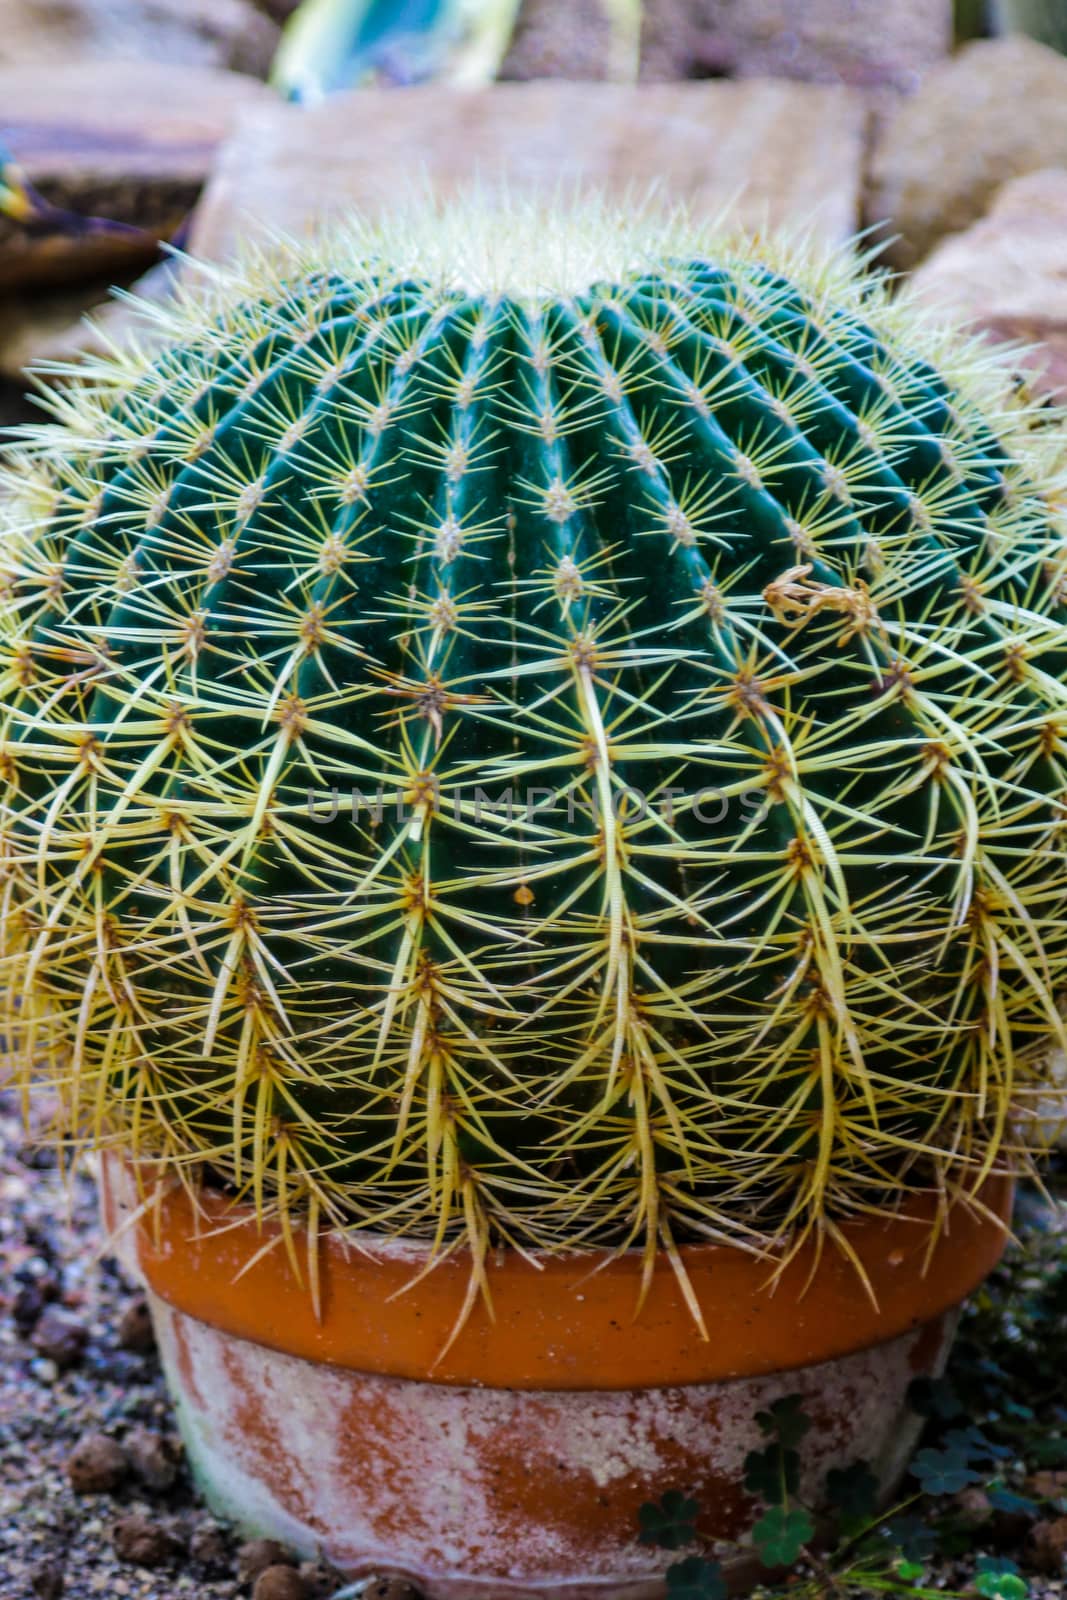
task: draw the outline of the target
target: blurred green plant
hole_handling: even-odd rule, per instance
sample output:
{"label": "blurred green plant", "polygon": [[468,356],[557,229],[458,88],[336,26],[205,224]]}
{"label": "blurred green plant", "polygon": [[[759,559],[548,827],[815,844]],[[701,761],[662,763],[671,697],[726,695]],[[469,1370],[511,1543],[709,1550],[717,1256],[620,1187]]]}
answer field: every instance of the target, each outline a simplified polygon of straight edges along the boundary
{"label": "blurred green plant", "polygon": [[1011,33],[1022,33],[1063,53],[1067,53],[1067,0],[995,0],[996,18],[1002,30]]}
{"label": "blurred green plant", "polygon": [[[273,68],[271,81],[287,98],[311,102],[345,89],[374,84],[407,84],[431,80],[469,88],[491,82],[498,74],[519,20],[523,0],[304,0],[288,22]],[[615,81],[637,79],[643,9],[642,0],[599,0],[609,28],[603,75]]]}
{"label": "blurred green plant", "polygon": [[304,0],[287,24],[272,70],[272,83],[291,100],[314,101],[341,90],[374,83],[405,84],[432,79],[472,87],[494,79],[511,37],[521,0]]}
{"label": "blurred green plant", "polygon": [[989,30],[989,0],[955,0],[955,37],[958,45],[973,39],[985,36]]}

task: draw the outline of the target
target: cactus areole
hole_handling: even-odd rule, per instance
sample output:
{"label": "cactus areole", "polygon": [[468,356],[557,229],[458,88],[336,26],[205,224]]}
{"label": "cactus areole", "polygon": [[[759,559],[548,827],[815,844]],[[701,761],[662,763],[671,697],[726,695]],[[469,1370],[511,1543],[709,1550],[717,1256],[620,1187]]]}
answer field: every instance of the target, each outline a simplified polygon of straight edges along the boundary
{"label": "cactus areole", "polygon": [[11,1025],[25,1059],[59,1088],[67,1134],[212,1175],[264,1215],[472,1246],[640,1248],[672,1254],[684,1240],[795,1241],[924,1190],[964,1196],[1020,1159],[1025,1096],[1040,1089],[1067,964],[1067,887],[1063,851],[1067,565],[1053,460],[1058,430],[1012,395],[1000,360],[942,340],[852,265],[668,222],[461,205],[448,216],[347,230],[197,274],[137,343],[49,392],[50,421],[24,432],[8,469],[4,519],[2,831]]}

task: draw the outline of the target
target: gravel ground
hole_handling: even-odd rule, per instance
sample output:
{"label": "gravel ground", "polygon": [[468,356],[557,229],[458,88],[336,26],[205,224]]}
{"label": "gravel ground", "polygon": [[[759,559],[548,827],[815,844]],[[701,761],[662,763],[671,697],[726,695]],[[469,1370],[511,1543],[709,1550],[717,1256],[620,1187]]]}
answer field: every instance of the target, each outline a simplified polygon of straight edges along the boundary
{"label": "gravel ground", "polygon": [[[88,1176],[78,1175],[67,1188],[50,1152],[24,1146],[13,1095],[0,1095],[0,1267],[5,1316],[0,1327],[0,1596],[7,1600],[63,1594],[65,1600],[102,1596],[162,1600],[184,1595],[223,1600],[238,1594],[232,1546],[216,1532],[220,1580],[186,1554],[193,1539],[206,1548],[205,1517],[180,1466],[165,1494],[165,1516],[159,1500],[129,1471],[115,1494],[75,1494],[67,1473],[73,1449],[86,1435],[106,1433],[121,1441],[140,1427],[162,1445],[171,1438],[171,1416],[157,1359],[147,1342],[136,1296],[111,1259],[98,1257],[95,1190]],[[112,1529],[117,1519],[135,1513],[174,1537],[185,1558],[154,1571],[117,1562]]]}
{"label": "gravel ground", "polygon": [[[186,1595],[201,1600],[330,1600],[343,1581],[323,1566],[299,1568],[287,1553],[262,1541],[243,1546],[210,1519],[186,1473],[143,1302],[111,1258],[100,1256],[95,1186],[84,1172],[66,1182],[49,1150],[26,1142],[14,1093],[0,1089],[0,1600],[178,1600]],[[1067,1582],[1049,1572],[1059,1559],[1033,1560],[1034,1537],[1060,1536],[1067,1552],[1067,1470],[1045,1498],[1062,1495],[1061,1521],[1016,1519],[991,1546],[1021,1562],[1030,1579],[1032,1600],[1067,1600]],[[925,1578],[931,1588],[973,1591],[974,1553],[990,1546],[990,1524]],[[407,1585],[371,1580],[364,1592],[368,1600],[420,1600]],[[1009,1283],[1009,1294],[1033,1298],[1034,1282]],[[1058,1341],[1062,1323],[1047,1330]]]}
{"label": "gravel ground", "polygon": [[[185,1469],[143,1302],[110,1257],[100,1257],[95,1186],[84,1172],[66,1183],[50,1151],[26,1143],[14,1094],[0,1090],[0,1600],[181,1600],[232,1600],[255,1590],[257,1600],[322,1600],[342,1587],[337,1574],[306,1568],[254,1583],[266,1567],[285,1567],[291,1558],[277,1547],[241,1546],[205,1512]],[[404,1600],[398,1586],[381,1585],[382,1600]]]}

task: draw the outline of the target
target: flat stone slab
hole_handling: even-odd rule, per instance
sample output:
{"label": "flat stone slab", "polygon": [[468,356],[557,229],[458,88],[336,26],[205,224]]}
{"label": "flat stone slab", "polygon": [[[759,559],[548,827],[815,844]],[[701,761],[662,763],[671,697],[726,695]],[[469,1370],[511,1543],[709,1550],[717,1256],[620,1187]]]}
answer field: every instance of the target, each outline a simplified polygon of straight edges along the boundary
{"label": "flat stone slab", "polygon": [[0,65],[35,66],[103,59],[228,68],[265,77],[278,44],[279,28],[253,0],[1,0]]}
{"label": "flat stone slab", "polygon": [[342,211],[377,212],[422,193],[427,182],[446,195],[475,182],[565,192],[574,183],[595,183],[616,196],[642,198],[654,185],[666,198],[687,200],[697,214],[712,218],[732,206],[743,224],[809,229],[821,240],[843,242],[858,226],[867,109],[862,97],[843,87],[819,87],[778,81],[629,85],[598,83],[507,83],[472,92],[429,87],[355,91],[307,109],[280,105],[250,110],[223,148],[193,225],[192,252],[217,259],[228,255],[251,233],[282,229],[297,234]]}
{"label": "flat stone slab", "polygon": [[1013,37],[973,42],[928,75],[917,95],[903,102],[878,139],[872,157],[866,212],[868,222],[881,228],[888,239],[884,258],[896,268],[911,269],[944,237],[968,227],[984,214],[1000,187],[1011,179],[1048,166],[1067,165],[1067,58],[1027,38]]}
{"label": "flat stone slab", "polygon": [[1022,342],[1031,346],[1024,363],[1036,391],[1067,404],[1067,169],[1053,168],[1026,175],[1004,186],[987,216],[965,231],[943,242],[924,262],[913,278],[913,290],[923,304],[968,320],[991,339]]}
{"label": "flat stone slab", "polygon": [[[218,69],[144,62],[97,61],[32,67],[26,65],[0,68],[0,142],[49,201],[65,209],[135,223],[161,239],[174,230],[197,199],[218,148],[242,110],[276,103],[274,92],[250,78]],[[125,270],[151,254],[151,244],[114,235],[47,235],[0,216],[0,290]]]}

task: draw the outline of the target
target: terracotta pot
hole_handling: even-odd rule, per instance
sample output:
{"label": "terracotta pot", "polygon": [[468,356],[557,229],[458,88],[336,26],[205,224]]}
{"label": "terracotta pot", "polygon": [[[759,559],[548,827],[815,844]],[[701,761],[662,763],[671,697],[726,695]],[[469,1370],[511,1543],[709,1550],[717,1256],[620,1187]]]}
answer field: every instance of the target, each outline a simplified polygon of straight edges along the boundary
{"label": "terracotta pot", "polygon": [[133,1222],[136,1190],[132,1173],[112,1163],[105,1178],[105,1215],[127,1258],[147,1285],[164,1363],[193,1468],[213,1507],[251,1533],[276,1537],[308,1553],[320,1551],[353,1578],[372,1572],[406,1575],[434,1600],[648,1600],[662,1594],[667,1555],[637,1544],[638,1508],[673,1487],[691,1493],[701,1506],[700,1531],[707,1540],[742,1540],[759,1509],[743,1488],[744,1455],[762,1443],[754,1414],[781,1396],[799,1392],[814,1425],[803,1448],[802,1498],[817,1505],[827,1469],[867,1459],[888,1494],[903,1472],[920,1425],[905,1403],[911,1381],[943,1369],[961,1302],[999,1260],[1012,1199],[1007,1180],[991,1180],[982,1199],[999,1223],[958,1207],[931,1250],[933,1204],[913,1203],[900,1218],[849,1225],[850,1242],[866,1269],[876,1305],[837,1250],[802,1251],[773,1286],[768,1264],[730,1246],[686,1246],[682,1253],[711,1336],[702,1340],[666,1262],[636,1318],[640,1259],[587,1253],[532,1262],[506,1251],[491,1266],[495,1322],[480,1301],[446,1355],[440,1354],[467,1292],[467,1263],[456,1255],[420,1279],[423,1247],[365,1239],[358,1248],[334,1236],[323,1241],[321,1318],[293,1274],[280,1236],[269,1251],[252,1217],[208,1196],[198,1217],[180,1187],[167,1191],[157,1210]]}

